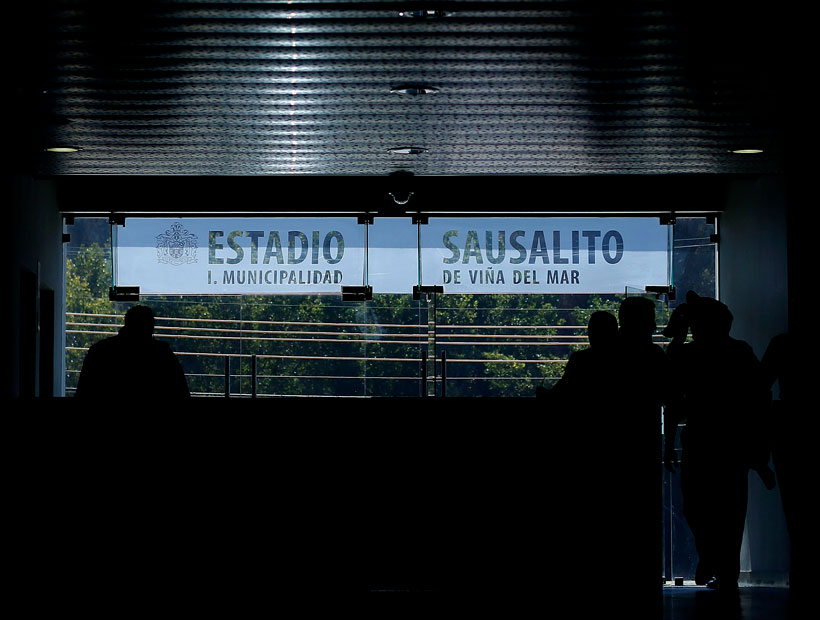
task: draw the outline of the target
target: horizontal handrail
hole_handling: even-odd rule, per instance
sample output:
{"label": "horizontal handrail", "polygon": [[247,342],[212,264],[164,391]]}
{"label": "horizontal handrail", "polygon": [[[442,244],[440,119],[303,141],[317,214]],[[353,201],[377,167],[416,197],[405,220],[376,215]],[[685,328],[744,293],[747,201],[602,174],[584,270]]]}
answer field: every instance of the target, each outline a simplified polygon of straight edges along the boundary
{"label": "horizontal handrail", "polygon": [[[420,363],[422,358],[409,357],[407,358],[385,357],[336,356],[275,355],[271,354],[231,353],[209,352],[181,352],[176,352],[177,356],[227,357],[249,359],[255,355],[258,359],[282,359],[348,361],[362,361],[409,362]],[[555,363],[564,364],[568,360],[560,359],[511,359],[507,360],[501,359],[468,359],[448,358],[448,363],[526,363],[549,364]],[[66,350],[87,351],[89,347],[66,346]]]}
{"label": "horizontal handrail", "polygon": [[[427,326],[423,326],[425,331],[417,334],[379,332],[375,333],[364,333],[360,331],[320,331],[298,330],[256,330],[224,328],[178,327],[156,326],[155,330],[165,333],[170,336],[175,335],[168,332],[174,330],[192,332],[215,332],[220,333],[256,335],[332,335],[364,337],[376,335],[387,338],[412,337],[427,338]],[[566,339],[589,340],[586,335],[534,334],[443,334],[437,333],[438,337],[447,338],[499,338],[544,339],[553,339],[562,338]],[[118,325],[103,323],[66,322],[66,327],[86,327],[103,328],[107,327],[118,328]],[[95,332],[88,329],[68,330],[67,333],[116,333],[115,331]],[[407,326],[411,329],[415,326]],[[381,327],[372,325],[370,327]]]}

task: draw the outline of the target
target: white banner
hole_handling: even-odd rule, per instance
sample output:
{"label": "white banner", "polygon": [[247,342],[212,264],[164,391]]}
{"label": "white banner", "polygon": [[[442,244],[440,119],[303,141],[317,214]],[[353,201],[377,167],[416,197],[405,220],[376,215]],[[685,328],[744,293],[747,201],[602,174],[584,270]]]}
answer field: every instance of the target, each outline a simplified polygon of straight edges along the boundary
{"label": "white banner", "polygon": [[156,295],[249,294],[339,294],[343,286],[372,285],[374,293],[410,294],[416,284],[443,286],[445,293],[623,293],[627,287],[643,290],[645,286],[668,285],[668,226],[659,225],[657,218],[429,218],[429,223],[417,227],[407,218],[378,218],[367,229],[354,218],[195,218],[175,219],[133,218],[117,229],[115,247],[116,285],[140,287],[141,294]]}
{"label": "white banner", "polygon": [[141,294],[243,294],[247,295],[341,293],[341,286],[362,286],[364,274],[365,227],[354,218],[222,218],[145,219],[133,218],[117,229],[115,260],[117,286],[139,286]]}
{"label": "white banner", "polygon": [[537,293],[560,294],[583,293],[623,293],[627,287],[664,286],[669,283],[668,264],[668,226],[659,224],[658,218],[431,218],[428,225],[421,227],[422,262],[422,284],[443,286],[445,293]]}

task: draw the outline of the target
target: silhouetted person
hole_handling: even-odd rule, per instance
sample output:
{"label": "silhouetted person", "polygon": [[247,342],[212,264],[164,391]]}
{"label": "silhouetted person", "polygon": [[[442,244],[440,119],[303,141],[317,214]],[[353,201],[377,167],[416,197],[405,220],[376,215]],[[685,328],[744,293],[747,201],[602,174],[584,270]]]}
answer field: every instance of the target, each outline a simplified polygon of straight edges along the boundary
{"label": "silhouetted person", "polygon": [[90,347],[83,364],[75,395],[79,398],[103,398],[121,401],[152,399],[159,403],[164,399],[182,398],[190,395],[185,376],[175,355],[166,343],[153,338],[154,324],[154,313],[146,306],[135,306],[126,312],[123,325],[118,334],[100,341]]}
{"label": "silhouetted person", "polygon": [[693,535],[698,556],[696,583],[731,591],[737,587],[740,567],[740,552],[747,510],[749,468],[757,470],[768,488],[774,485],[773,474],[768,468],[769,453],[762,436],[762,417],[768,404],[770,392],[764,381],[761,365],[748,343],[729,337],[733,317],[727,306],[716,300],[689,294],[686,300],[693,341],[681,349],[680,363],[677,367],[674,406],[686,425],[681,434],[682,453],[681,482],[684,515]]}
{"label": "silhouetted person", "polygon": [[621,304],[619,311],[619,344],[621,359],[619,369],[622,389],[627,389],[633,403],[627,407],[635,413],[651,417],[643,422],[660,425],[660,411],[666,389],[665,355],[663,349],[651,340],[656,328],[655,313],[655,302],[643,297],[628,297]]}
{"label": "silhouetted person", "polygon": [[[543,411],[548,429],[544,436],[544,457],[549,463],[552,445],[562,446],[560,462],[551,465],[548,488],[554,502],[552,510],[558,528],[550,543],[554,559],[553,571],[574,585],[604,544],[610,556],[619,558],[619,575],[629,580],[634,596],[632,603],[646,608],[633,611],[636,617],[655,617],[661,602],[660,572],[661,566],[661,505],[659,472],[660,454],[660,380],[663,375],[663,351],[650,341],[655,328],[654,305],[650,300],[629,298],[619,309],[619,319],[609,312],[594,312],[588,323],[589,347],[571,354],[561,378],[552,390],[547,390]],[[563,532],[560,527],[562,520],[571,525]],[[608,599],[616,594],[608,591],[602,597]]]}
{"label": "silhouetted person", "polygon": [[656,329],[655,302],[644,297],[628,297],[621,303],[618,314],[619,329],[617,365],[613,368],[618,388],[612,391],[607,438],[615,448],[607,461],[610,465],[606,484],[613,487],[607,499],[620,515],[619,530],[612,535],[623,539],[614,550],[624,559],[624,577],[629,579],[636,599],[646,606],[645,613],[637,613],[635,617],[658,617],[661,603],[662,546],[661,443],[661,409],[666,390],[665,355],[663,349],[651,340]]}
{"label": "silhouetted person", "polygon": [[[587,329],[590,347],[572,353],[569,358],[562,377],[550,391],[550,397],[557,403],[559,399],[565,403],[573,399],[582,399],[598,401],[611,398],[611,393],[615,386],[614,382],[618,337],[618,323],[614,315],[605,311],[596,311],[590,317]],[[587,401],[587,407],[594,409],[601,403]]]}
{"label": "silhouetted person", "polygon": [[808,351],[806,345],[799,346],[790,334],[781,334],[772,339],[762,359],[763,371],[767,386],[772,387],[777,381],[779,388],[779,400],[773,401],[767,425],[774,467],[791,544],[791,563],[790,586],[793,590],[803,577],[805,540],[804,520],[809,512],[804,504],[805,491],[799,477],[809,471],[807,456],[809,451],[805,426],[798,421],[805,405],[815,400],[808,398],[809,364],[805,355]]}

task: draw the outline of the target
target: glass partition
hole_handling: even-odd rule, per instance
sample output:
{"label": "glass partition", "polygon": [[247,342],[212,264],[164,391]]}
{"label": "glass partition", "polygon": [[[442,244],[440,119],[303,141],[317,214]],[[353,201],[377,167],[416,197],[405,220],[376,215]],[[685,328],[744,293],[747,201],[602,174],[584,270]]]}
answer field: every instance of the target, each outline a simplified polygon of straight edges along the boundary
{"label": "glass partition", "polygon": [[[689,290],[717,297],[717,251],[714,220],[678,217],[673,227],[662,226],[656,218],[581,218],[557,221],[538,218],[431,219],[429,224],[416,224],[409,218],[377,218],[369,225],[354,220],[244,220],[228,222],[128,220],[125,227],[110,225],[107,219],[81,218],[68,227],[71,237],[66,256],[66,395],[72,395],[88,346],[117,333],[126,310],[137,302],[151,306],[156,314],[156,337],[168,342],[182,363],[192,394],[199,397],[464,396],[526,397],[557,382],[572,351],[588,346],[586,324],[596,309],[616,313],[625,295],[648,295],[656,301],[657,343],[666,344],[660,333],[669,315]],[[664,471],[664,576],[692,579],[697,556],[681,508],[679,484],[675,476]],[[112,286],[140,285],[140,297],[127,302],[110,295]],[[350,301],[341,295],[343,286],[372,287],[372,297]]]}
{"label": "glass partition", "polygon": [[[431,219],[429,224],[414,224],[410,218],[376,218],[369,226],[352,218],[219,221],[134,219],[112,229],[104,219],[82,219],[72,226],[67,265],[68,393],[75,384],[82,353],[90,342],[115,332],[125,309],[135,302],[110,301],[109,286],[140,285],[140,300],[157,308],[157,337],[167,338],[185,360],[196,394],[224,394],[224,356],[229,355],[230,394],[251,394],[248,384],[256,375],[256,395],[321,394],[373,395],[391,393],[374,386],[406,384],[398,393],[409,395],[441,393],[442,388],[411,389],[417,381],[447,379],[443,390],[450,395],[533,395],[537,386],[550,387],[560,375],[571,351],[586,344],[586,321],[597,308],[615,312],[624,294],[645,294],[645,285],[672,285],[679,295],[659,295],[658,327],[689,290],[715,296],[717,271],[713,224],[702,218],[678,218],[671,233],[654,218],[564,218],[556,223],[546,218]],[[343,285],[372,286],[372,300],[346,301],[341,295]],[[620,275],[607,285],[589,285],[603,292],[579,292],[586,282],[601,278],[591,270]],[[630,235],[634,228],[642,242],[632,263]],[[180,277],[180,269],[195,269],[197,274]],[[623,283],[646,278],[641,287]],[[255,372],[250,368],[252,355],[257,355]],[[246,294],[225,294],[240,289]]]}
{"label": "glass partition", "polygon": [[[117,330],[123,311],[135,302],[110,301],[110,286],[139,285],[141,301],[157,309],[157,336],[168,340],[183,359],[195,394],[225,395],[224,357],[228,355],[229,394],[284,395],[344,395],[417,394],[525,396],[556,382],[571,351],[586,344],[586,321],[596,308],[614,311],[627,292],[645,293],[645,285],[672,285],[680,294],[660,296],[658,326],[689,289],[712,296],[716,289],[714,226],[704,218],[679,218],[671,230],[654,218],[520,218],[430,219],[428,224],[416,224],[409,218],[377,218],[368,225],[349,218],[161,220],[135,218],[112,228],[105,219],[79,219],[71,228],[67,267],[67,391],[71,393],[86,345]],[[341,295],[343,286],[371,286],[372,300],[346,301]],[[447,383],[423,389],[416,382],[440,383],[443,374]],[[601,273],[614,277],[603,285]],[[643,278],[643,285],[623,284]]]}
{"label": "glass partition", "polygon": [[[666,318],[677,305],[686,301],[686,292],[690,290],[707,297],[718,297],[718,267],[717,224],[715,218],[693,217],[678,219],[672,228],[673,240],[670,256],[676,296],[666,304],[663,310]],[[682,500],[678,474],[673,474],[663,469],[664,556],[663,561],[665,577],[670,580],[675,577],[683,578],[689,583],[693,581],[697,562],[697,555],[691,533],[682,512]],[[680,459],[679,432],[676,450]]]}
{"label": "glass partition", "polygon": [[[351,397],[393,396],[420,396],[423,388],[421,366],[428,339],[428,314],[425,300],[415,301],[408,295],[377,295],[373,300],[358,302],[343,301],[342,296],[141,296],[139,303],[150,306],[156,315],[155,337],[168,342],[183,367],[191,393],[198,397],[346,396]],[[93,306],[72,304],[67,307],[66,324],[67,395],[73,394],[87,348],[99,339],[117,334],[125,311],[136,302],[112,302],[101,296],[93,299]]]}

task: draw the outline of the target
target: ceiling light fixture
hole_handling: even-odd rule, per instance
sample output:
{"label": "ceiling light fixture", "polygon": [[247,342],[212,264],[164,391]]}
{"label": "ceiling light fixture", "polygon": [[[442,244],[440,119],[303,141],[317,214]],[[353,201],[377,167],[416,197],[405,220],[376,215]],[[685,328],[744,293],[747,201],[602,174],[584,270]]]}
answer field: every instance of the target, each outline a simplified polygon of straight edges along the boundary
{"label": "ceiling light fixture", "polygon": [[398,87],[391,88],[390,92],[396,94],[416,95],[427,94],[433,94],[437,93],[441,90],[435,87],[420,85],[406,85]]}
{"label": "ceiling light fixture", "polygon": [[761,149],[734,149],[730,151],[735,154],[758,154],[763,152],[763,150]]}
{"label": "ceiling light fixture", "polygon": [[55,146],[53,147],[48,147],[44,149],[46,152],[57,153],[73,153],[82,150],[80,147],[70,146]]}
{"label": "ceiling light fixture", "polygon": [[428,149],[419,147],[396,147],[387,149],[389,153],[398,154],[420,154],[428,152]]}
{"label": "ceiling light fixture", "polygon": [[452,14],[452,12],[440,10],[412,9],[414,10],[407,10],[399,11],[398,15],[403,18],[418,19],[423,19],[447,17]]}

